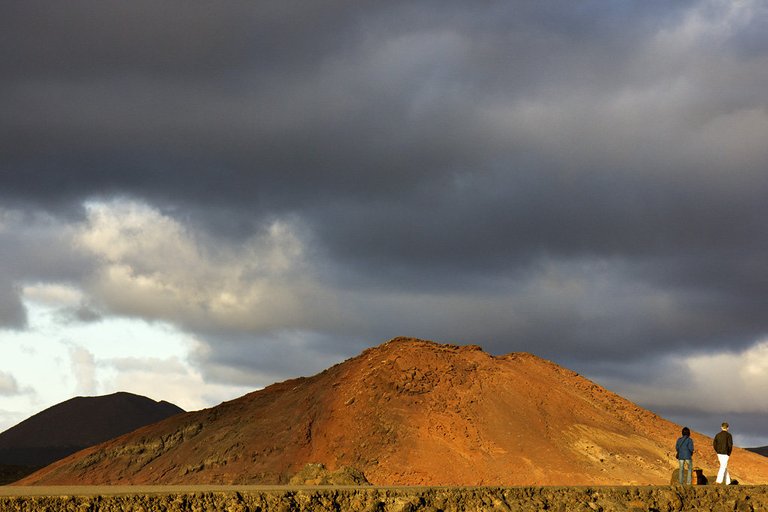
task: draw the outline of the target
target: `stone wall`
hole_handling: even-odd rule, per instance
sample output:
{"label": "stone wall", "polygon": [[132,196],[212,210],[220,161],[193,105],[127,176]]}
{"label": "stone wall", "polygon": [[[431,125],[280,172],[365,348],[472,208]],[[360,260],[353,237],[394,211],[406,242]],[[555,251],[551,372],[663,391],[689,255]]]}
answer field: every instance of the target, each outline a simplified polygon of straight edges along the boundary
{"label": "stone wall", "polygon": [[768,510],[768,486],[696,486],[690,487],[663,486],[659,487],[570,487],[470,488],[398,488],[352,487],[275,488],[271,489],[244,488],[236,491],[146,493],[124,494],[106,492],[86,495],[66,495],[66,488],[61,489],[62,495],[30,496],[4,495],[0,486],[0,510],[4,512],[204,512],[268,512],[338,511],[393,512],[428,511],[432,512],[485,511],[625,512],[720,511],[752,512]]}

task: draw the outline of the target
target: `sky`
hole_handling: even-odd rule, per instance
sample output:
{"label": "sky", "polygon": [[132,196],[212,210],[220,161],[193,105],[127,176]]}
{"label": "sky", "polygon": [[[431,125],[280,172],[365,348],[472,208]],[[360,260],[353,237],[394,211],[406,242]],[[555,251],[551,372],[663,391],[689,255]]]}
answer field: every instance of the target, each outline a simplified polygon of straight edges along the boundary
{"label": "sky", "polygon": [[565,366],[670,419],[712,436],[725,419],[740,446],[768,445],[768,222],[768,6],[760,0],[603,1],[371,2],[264,0],[258,2],[50,1],[23,0],[0,5],[0,430],[71,396],[130,391],[196,411],[277,381],[315,373],[399,335],[482,347],[493,355],[525,350]]}

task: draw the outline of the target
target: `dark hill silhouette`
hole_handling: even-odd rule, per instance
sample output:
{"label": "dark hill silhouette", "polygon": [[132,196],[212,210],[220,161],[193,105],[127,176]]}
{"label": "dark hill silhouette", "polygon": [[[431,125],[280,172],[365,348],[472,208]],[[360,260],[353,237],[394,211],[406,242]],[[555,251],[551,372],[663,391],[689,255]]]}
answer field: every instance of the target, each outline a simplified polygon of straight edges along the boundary
{"label": "dark hill silhouette", "polygon": [[164,401],[157,402],[146,397],[124,392],[120,392],[109,395],[92,397],[76,397],[53,406],[29,418],[0,434],[0,463],[13,475],[24,472],[24,468],[38,468],[80,450],[119,436],[141,427],[183,412],[178,406]]}
{"label": "dark hill silhouette", "polygon": [[[57,462],[22,480],[20,484],[202,484],[285,483],[309,463],[323,464],[330,472],[348,466],[360,470],[375,485],[528,485],[667,484],[676,464],[672,448],[681,428],[558,365],[524,352],[493,357],[475,346],[444,345],[400,337],[332,367],[315,376],[281,382],[210,409],[178,415],[85,450]],[[768,459],[744,450],[734,449],[730,472],[743,483],[768,481]],[[697,445],[696,464],[712,475],[718,466],[708,437],[693,433]]]}
{"label": "dark hill silhouette", "polygon": [[763,456],[768,457],[768,446],[761,446],[763,447],[746,448],[750,451],[759,454]]}

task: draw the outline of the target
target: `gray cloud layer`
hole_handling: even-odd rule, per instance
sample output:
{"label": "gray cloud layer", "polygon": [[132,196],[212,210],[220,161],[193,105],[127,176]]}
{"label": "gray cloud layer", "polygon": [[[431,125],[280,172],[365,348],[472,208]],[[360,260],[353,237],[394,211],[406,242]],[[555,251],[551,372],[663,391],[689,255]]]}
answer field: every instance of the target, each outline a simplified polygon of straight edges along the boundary
{"label": "gray cloud layer", "polygon": [[[715,349],[742,350],[766,335],[767,256],[768,134],[768,10],[758,2],[489,2],[480,7],[461,2],[280,2],[177,3],[133,2],[5,3],[0,18],[1,200],[12,211],[44,210],[69,222],[85,222],[84,200],[120,197],[143,201],[192,231],[212,251],[256,238],[277,221],[289,222],[301,240],[304,281],[289,286],[304,305],[324,303],[321,320],[297,309],[277,328],[235,328],[225,322],[206,328],[173,311],[164,315],[220,347],[204,356],[224,374],[248,359],[242,338],[285,337],[288,332],[308,332],[316,351],[350,355],[360,345],[402,334],[481,343],[495,353],[526,349],[587,370],[632,357],[641,366],[656,357]],[[23,235],[0,232],[6,278],[0,282],[1,323],[10,326],[24,325],[15,286],[26,280],[84,281],[97,265],[91,260],[27,261],[33,250],[6,241]],[[258,346],[250,361],[271,361]]]}

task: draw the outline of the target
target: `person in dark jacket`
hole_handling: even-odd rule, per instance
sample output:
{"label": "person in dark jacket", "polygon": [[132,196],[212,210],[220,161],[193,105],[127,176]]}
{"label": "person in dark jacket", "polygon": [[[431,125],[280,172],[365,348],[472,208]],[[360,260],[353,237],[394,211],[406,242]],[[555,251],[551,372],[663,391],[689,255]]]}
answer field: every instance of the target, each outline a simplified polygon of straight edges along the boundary
{"label": "person in dark jacket", "polygon": [[720,467],[718,473],[716,481],[719,484],[724,483],[728,485],[732,482],[727,468],[730,455],[732,451],[733,445],[732,435],[728,432],[729,428],[729,424],[726,422],[722,422],[721,431],[714,437],[713,445],[720,463]]}
{"label": "person in dark jacket", "polygon": [[[679,465],[679,482],[681,485],[685,483],[689,485],[692,483],[692,457],[694,450],[694,443],[690,436],[690,431],[688,427],[684,427],[682,430],[682,436],[676,440],[676,452]],[[684,482],[684,470],[687,462],[687,474]]]}

